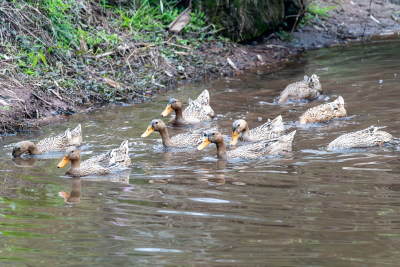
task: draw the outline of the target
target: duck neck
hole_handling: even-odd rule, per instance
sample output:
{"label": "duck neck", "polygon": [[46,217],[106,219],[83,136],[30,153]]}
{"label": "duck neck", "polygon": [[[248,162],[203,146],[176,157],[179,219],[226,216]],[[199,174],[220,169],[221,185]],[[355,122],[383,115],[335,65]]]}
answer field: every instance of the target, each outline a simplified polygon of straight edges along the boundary
{"label": "duck neck", "polygon": [[30,142],[28,148],[28,153],[31,155],[37,155],[42,154],[38,148],[34,143]]}
{"label": "duck neck", "polygon": [[67,170],[66,174],[73,176],[81,176],[80,171],[80,159],[73,159],[75,160],[70,160],[71,164],[70,168]]}
{"label": "duck neck", "polygon": [[183,117],[183,112],[181,107],[174,109],[175,113],[175,124],[186,124],[186,120]]}
{"label": "duck neck", "polygon": [[249,127],[246,125],[245,129],[242,131],[242,136],[241,136],[243,140],[248,141],[250,138],[250,133],[249,135],[250,131],[249,133]]}
{"label": "duck neck", "polygon": [[226,159],[227,158],[226,153],[226,146],[224,141],[223,139],[219,142],[215,143],[217,148],[217,154],[218,158],[222,159]]}
{"label": "duck neck", "polygon": [[164,147],[170,147],[171,145],[171,141],[168,133],[167,128],[164,128],[159,131],[159,132],[161,136],[162,140],[162,143]]}

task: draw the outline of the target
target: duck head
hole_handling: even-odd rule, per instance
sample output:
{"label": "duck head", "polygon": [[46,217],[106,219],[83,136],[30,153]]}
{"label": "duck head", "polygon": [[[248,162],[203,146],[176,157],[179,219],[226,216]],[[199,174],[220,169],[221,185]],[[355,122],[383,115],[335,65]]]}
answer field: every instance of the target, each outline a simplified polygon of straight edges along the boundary
{"label": "duck head", "polygon": [[204,135],[204,139],[202,143],[197,147],[197,150],[202,150],[206,147],[211,143],[220,144],[218,143],[224,142],[222,134],[218,131],[214,131],[216,132],[211,132],[207,134]]}
{"label": "duck head", "polygon": [[236,145],[238,141],[239,135],[241,133],[247,130],[248,130],[248,125],[246,121],[242,119],[238,120],[237,120],[233,123],[232,134],[232,138],[229,144],[232,145]]}
{"label": "duck head", "polygon": [[157,131],[159,132],[167,128],[166,127],[165,123],[162,120],[158,119],[153,119],[155,120],[152,120],[146,131],[141,135],[141,137],[145,137],[149,136],[152,132]]}
{"label": "duck head", "polygon": [[71,161],[71,165],[75,165],[77,162],[80,163],[80,154],[79,150],[75,147],[71,147],[67,149],[65,154],[62,160],[57,166],[58,168],[62,168],[70,161]]}
{"label": "duck head", "polygon": [[19,157],[24,154],[27,153],[32,155],[37,154],[39,154],[39,152],[35,144],[29,141],[22,141],[15,145],[12,152],[12,156],[15,158]]}
{"label": "duck head", "polygon": [[172,110],[182,109],[182,104],[180,100],[178,99],[172,98],[168,103],[165,109],[161,114],[162,117],[166,117]]}

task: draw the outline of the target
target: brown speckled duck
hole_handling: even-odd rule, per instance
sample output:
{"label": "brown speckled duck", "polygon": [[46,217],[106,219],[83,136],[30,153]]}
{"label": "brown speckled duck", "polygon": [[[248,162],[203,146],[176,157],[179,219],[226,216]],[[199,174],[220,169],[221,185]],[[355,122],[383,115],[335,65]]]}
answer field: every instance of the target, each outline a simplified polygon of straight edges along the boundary
{"label": "brown speckled duck", "polygon": [[170,124],[176,126],[183,126],[197,123],[210,120],[215,116],[214,112],[209,103],[210,98],[208,90],[204,90],[195,101],[189,99],[189,104],[187,108],[182,112],[182,102],[178,99],[172,98],[167,105],[165,109],[161,114],[161,116],[166,117],[173,109],[175,112],[175,117],[168,122]]}
{"label": "brown speckled duck", "polygon": [[273,120],[269,120],[264,124],[250,130],[246,121],[242,119],[236,120],[233,124],[232,134],[232,138],[229,144],[232,145],[236,145],[239,139],[243,141],[250,142],[255,142],[263,140],[266,140],[278,137],[285,131],[285,128],[282,121],[282,116],[280,115]]}
{"label": "brown speckled duck", "polygon": [[346,110],[344,106],[344,99],[340,96],[334,101],[329,103],[323,104],[313,107],[309,109],[301,116],[299,120],[300,124],[302,124],[324,122],[332,119],[339,118],[347,116]]}
{"label": "brown speckled duck", "polygon": [[129,157],[129,144],[126,139],[120,146],[119,148],[110,150],[100,155],[92,157],[88,159],[81,163],[81,159],[79,150],[75,147],[68,148],[62,160],[57,167],[60,168],[64,167],[68,162],[71,162],[71,166],[65,173],[72,176],[81,177],[91,175],[103,175],[108,174],[114,171],[120,171],[125,169],[131,165],[131,160]]}
{"label": "brown speckled duck", "polygon": [[197,150],[202,150],[211,143],[215,143],[217,148],[217,157],[221,159],[240,158],[245,158],[252,159],[270,155],[275,155],[286,152],[290,152],[292,149],[292,145],[294,137],[296,130],[290,133],[274,139],[260,141],[255,143],[250,144],[238,147],[236,150],[226,151],[226,146],[222,134],[218,131],[214,132],[211,132],[206,135],[205,136],[202,143],[197,147]]}
{"label": "brown speckled duck", "polygon": [[177,148],[180,147],[191,146],[195,146],[199,145],[202,141],[204,136],[203,131],[193,132],[189,132],[182,134],[175,135],[170,139],[167,128],[165,124],[162,120],[158,119],[153,119],[147,129],[140,137],[145,137],[149,136],[152,132],[157,131],[160,133],[162,139],[162,143],[165,148],[173,147]]}
{"label": "brown speckled duck", "polygon": [[313,74],[311,77],[305,76],[303,81],[297,82],[290,84],[281,92],[280,96],[279,103],[284,103],[288,100],[292,100],[296,101],[299,100],[313,100],[319,96],[320,96],[323,91],[317,75]]}
{"label": "brown speckled duck", "polygon": [[359,148],[383,145],[384,143],[389,142],[394,139],[392,135],[384,131],[378,130],[386,127],[376,127],[372,126],[362,130],[345,134],[340,136],[334,140],[329,144],[327,148],[328,150],[348,148]]}
{"label": "brown speckled duck", "polygon": [[56,136],[52,136],[44,139],[40,141],[36,144],[30,141],[22,141],[15,145],[12,152],[13,157],[19,157],[26,153],[32,155],[39,155],[47,152],[58,151],[63,151],[71,146],[80,146],[82,143],[82,135],[81,126],[80,124],[73,130],[68,129],[63,133]]}

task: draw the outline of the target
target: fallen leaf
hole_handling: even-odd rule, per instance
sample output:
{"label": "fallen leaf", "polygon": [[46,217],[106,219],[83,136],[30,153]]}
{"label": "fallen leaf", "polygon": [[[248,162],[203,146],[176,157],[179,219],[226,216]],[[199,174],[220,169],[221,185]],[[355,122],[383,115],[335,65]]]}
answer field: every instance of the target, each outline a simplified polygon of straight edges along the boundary
{"label": "fallen leaf", "polygon": [[119,90],[121,88],[120,84],[116,82],[109,78],[105,77],[104,76],[104,81],[109,85]]}
{"label": "fallen leaf", "polygon": [[191,20],[191,16],[190,11],[191,13],[191,7],[188,7],[173,21],[168,25],[168,28],[170,32],[175,33],[175,34],[180,32],[190,21]]}
{"label": "fallen leaf", "polygon": [[239,71],[240,71],[230,58],[228,56],[227,60],[229,64],[234,70]]}

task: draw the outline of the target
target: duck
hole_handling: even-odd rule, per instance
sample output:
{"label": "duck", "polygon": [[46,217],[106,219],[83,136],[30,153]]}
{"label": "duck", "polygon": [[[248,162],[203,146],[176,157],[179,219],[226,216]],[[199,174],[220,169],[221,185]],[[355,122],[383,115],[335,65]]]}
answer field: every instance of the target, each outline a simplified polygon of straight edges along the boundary
{"label": "duck", "polygon": [[319,105],[311,108],[306,111],[299,119],[299,123],[301,124],[314,123],[325,122],[332,119],[344,117],[348,115],[344,106],[344,100],[342,96],[339,96],[336,100],[332,102]]}
{"label": "duck", "polygon": [[202,142],[204,134],[203,130],[187,132],[183,134],[179,134],[174,136],[170,138],[167,127],[163,121],[159,119],[153,119],[150,124],[146,130],[140,137],[146,137],[155,131],[157,131],[160,133],[162,141],[164,148],[175,148],[191,146],[197,146]]}
{"label": "duck", "polygon": [[72,131],[68,128],[65,132],[58,135],[49,137],[44,139],[40,141],[36,144],[30,141],[21,141],[15,145],[12,151],[12,156],[15,158],[19,157],[24,154],[35,155],[39,155],[50,152],[59,151],[63,151],[71,146],[80,146],[82,143],[82,135],[81,124],[77,124],[79,125],[74,129]]}
{"label": "duck", "polygon": [[75,147],[71,147],[67,149],[63,158],[61,162],[56,166],[59,168],[63,168],[68,162],[72,162],[70,168],[66,171],[66,175],[69,175],[75,177],[82,177],[90,175],[105,175],[115,171],[120,171],[124,170],[131,165],[131,160],[129,157],[129,144],[127,139],[121,143],[120,148],[112,149],[100,155],[92,157],[86,160],[81,163],[81,158],[79,150]]}
{"label": "duck", "polygon": [[290,133],[273,139],[268,140],[264,140],[246,145],[241,146],[234,150],[226,151],[226,147],[223,136],[220,131],[214,131],[216,132],[211,132],[205,135],[203,141],[197,148],[198,151],[202,150],[206,147],[211,143],[215,143],[217,148],[217,158],[222,159],[241,158],[252,159],[259,158],[263,156],[274,155],[292,151],[292,145],[294,137],[296,130]]}
{"label": "duck", "polygon": [[187,108],[182,112],[182,103],[179,99],[173,98],[169,101],[165,109],[161,114],[162,117],[166,117],[173,109],[175,112],[175,117],[171,119],[168,123],[174,126],[184,126],[199,123],[199,122],[212,120],[215,116],[215,114],[209,103],[210,102],[210,98],[208,90],[204,90],[198,97],[196,100],[191,100],[189,97],[189,104]]}
{"label": "duck", "polygon": [[345,134],[340,136],[328,144],[327,148],[328,150],[348,148],[361,148],[375,146],[381,146],[385,143],[389,142],[393,140],[393,136],[387,132],[379,130],[386,127],[376,127],[372,125],[367,128],[362,130]]}
{"label": "duck", "polygon": [[232,145],[236,145],[239,139],[243,141],[251,142],[255,142],[274,138],[279,137],[285,130],[282,120],[282,116],[280,115],[273,120],[269,120],[265,123],[253,129],[249,130],[248,124],[244,119],[237,120],[233,123],[232,132],[232,138],[229,144]]}
{"label": "duck", "polygon": [[288,100],[295,100],[293,101],[302,100],[313,100],[320,96],[323,91],[320,83],[319,78],[316,74],[312,74],[311,78],[306,75],[304,76],[304,80],[290,84],[281,92],[280,96],[279,103],[284,103]]}

